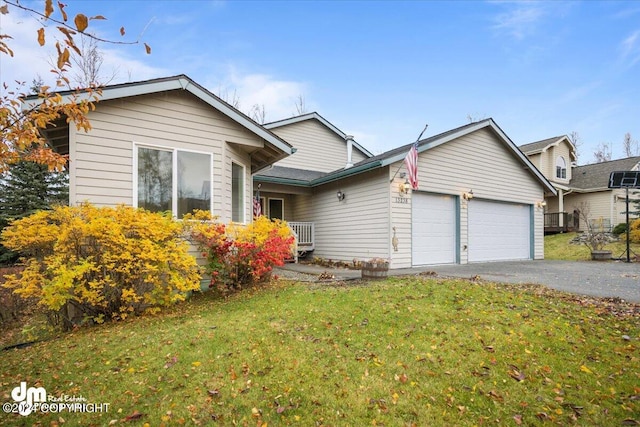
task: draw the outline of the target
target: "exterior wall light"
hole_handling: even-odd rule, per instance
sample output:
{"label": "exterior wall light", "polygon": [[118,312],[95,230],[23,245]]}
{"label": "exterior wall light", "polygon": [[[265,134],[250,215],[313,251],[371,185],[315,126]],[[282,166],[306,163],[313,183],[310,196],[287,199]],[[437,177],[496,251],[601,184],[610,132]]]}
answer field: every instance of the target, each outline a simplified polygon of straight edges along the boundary
{"label": "exterior wall light", "polygon": [[399,190],[400,194],[407,194],[411,185],[408,179],[405,179],[405,181],[400,183],[399,186]]}
{"label": "exterior wall light", "polygon": [[336,195],[337,195],[338,202],[339,201],[341,201],[345,199],[345,193],[344,193],[340,190],[338,190]]}
{"label": "exterior wall light", "polygon": [[547,204],[546,201],[543,200],[541,201],[536,202],[536,207],[540,209],[546,207]]}
{"label": "exterior wall light", "polygon": [[473,191],[472,189],[467,192],[464,192],[462,195],[463,199],[467,201],[472,200],[474,196]]}

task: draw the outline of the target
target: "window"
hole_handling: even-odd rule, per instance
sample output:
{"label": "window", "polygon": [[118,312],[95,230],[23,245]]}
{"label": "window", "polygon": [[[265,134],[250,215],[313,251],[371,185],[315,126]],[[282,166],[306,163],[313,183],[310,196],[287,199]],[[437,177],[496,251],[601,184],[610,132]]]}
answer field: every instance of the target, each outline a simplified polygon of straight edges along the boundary
{"label": "window", "polygon": [[565,179],[566,179],[566,175],[567,171],[566,167],[566,163],[563,157],[559,156],[557,159],[556,164],[556,178]]}
{"label": "window", "polygon": [[211,178],[212,174],[210,154],[138,146],[136,151],[137,157],[137,206],[156,212],[165,211],[171,211],[176,217],[181,218],[187,213],[191,212],[195,209],[211,210]]}
{"label": "window", "polygon": [[244,222],[244,168],[236,163],[232,163],[232,222]]}
{"label": "window", "polygon": [[284,201],[283,199],[273,199],[269,198],[269,219],[277,219],[284,220],[284,211],[283,207]]}

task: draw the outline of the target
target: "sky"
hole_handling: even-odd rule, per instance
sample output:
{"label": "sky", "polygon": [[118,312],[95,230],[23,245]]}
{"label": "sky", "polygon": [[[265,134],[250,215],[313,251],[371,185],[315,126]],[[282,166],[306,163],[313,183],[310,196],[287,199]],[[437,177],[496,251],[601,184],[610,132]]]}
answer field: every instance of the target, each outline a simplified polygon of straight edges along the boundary
{"label": "sky", "polygon": [[[239,100],[239,109],[246,113],[256,104],[264,107],[266,123],[296,115],[298,101],[302,96],[306,113],[315,111],[376,155],[415,140],[427,123],[426,137],[491,116],[516,145],[577,132],[579,136],[579,164],[594,162],[593,153],[601,143],[610,144],[614,159],[624,157],[622,142],[626,133],[640,141],[640,1],[297,1],[89,1],[67,0],[65,9],[71,18],[77,13],[106,16],[106,20],[91,20],[88,30],[105,39],[139,44],[100,44],[104,59],[101,72],[118,83],[184,74],[222,98]],[[37,46],[37,32],[43,22],[11,6],[7,15],[0,15],[0,34],[9,34],[14,57],[0,56],[1,82],[31,81],[39,75],[48,83],[52,79],[48,63],[54,51],[55,24],[48,23],[46,47]],[[42,11],[44,1],[21,1],[26,5]],[[146,55],[142,42],[151,46],[152,54]],[[121,26],[127,31],[120,37]]]}

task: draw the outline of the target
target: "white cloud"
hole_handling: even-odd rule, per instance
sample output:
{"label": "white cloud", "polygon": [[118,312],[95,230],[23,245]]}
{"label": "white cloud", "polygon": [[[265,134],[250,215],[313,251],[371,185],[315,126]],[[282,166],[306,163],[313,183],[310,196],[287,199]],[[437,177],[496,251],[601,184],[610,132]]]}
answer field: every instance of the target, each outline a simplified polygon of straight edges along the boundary
{"label": "white cloud", "polygon": [[235,67],[231,66],[224,77],[217,85],[209,88],[214,92],[231,101],[235,93],[239,101],[239,109],[246,113],[255,105],[264,106],[266,122],[278,120],[295,115],[295,103],[299,95],[304,95],[308,105],[305,83],[294,81],[280,80],[268,74],[252,73],[245,74],[239,71]]}
{"label": "white cloud", "polygon": [[508,34],[518,40],[521,40],[535,32],[537,26],[545,14],[544,10],[538,3],[526,2],[516,2],[512,8],[510,3],[500,3],[506,5],[510,8],[506,12],[498,14],[495,19],[494,29]]}
{"label": "white cloud", "polygon": [[620,56],[621,60],[625,63],[627,67],[631,67],[640,61],[640,30],[636,30],[621,42],[620,47]]}

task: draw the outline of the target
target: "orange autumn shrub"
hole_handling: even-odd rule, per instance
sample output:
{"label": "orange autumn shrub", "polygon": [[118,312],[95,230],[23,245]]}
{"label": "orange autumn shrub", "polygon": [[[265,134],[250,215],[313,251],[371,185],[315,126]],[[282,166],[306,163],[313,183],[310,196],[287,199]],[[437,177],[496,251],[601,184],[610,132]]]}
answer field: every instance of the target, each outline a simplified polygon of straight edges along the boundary
{"label": "orange autumn shrub", "polygon": [[22,254],[25,268],[20,275],[8,275],[4,286],[23,298],[36,298],[39,304],[57,315],[50,317],[66,328],[85,319],[100,322],[109,319],[123,319],[130,315],[153,311],[184,299],[187,291],[199,289],[200,274],[194,257],[188,254],[188,243],[182,238],[183,232],[182,224],[166,215],[125,206],[111,207],[96,207],[89,204],[73,207],[57,207],[50,211],[40,211],[28,217],[12,222],[1,234],[5,246]]}
{"label": "orange autumn shrub", "polygon": [[193,243],[198,247],[206,261],[205,270],[211,277],[210,288],[214,287],[223,293],[241,289],[245,286],[266,281],[270,276],[273,267],[283,265],[285,260],[292,257],[294,238],[291,231],[284,221],[271,220],[264,216],[257,218],[251,223],[246,225],[236,224],[225,225],[217,222],[209,216],[207,212],[197,211],[192,215],[185,216],[185,221],[188,225]]}

